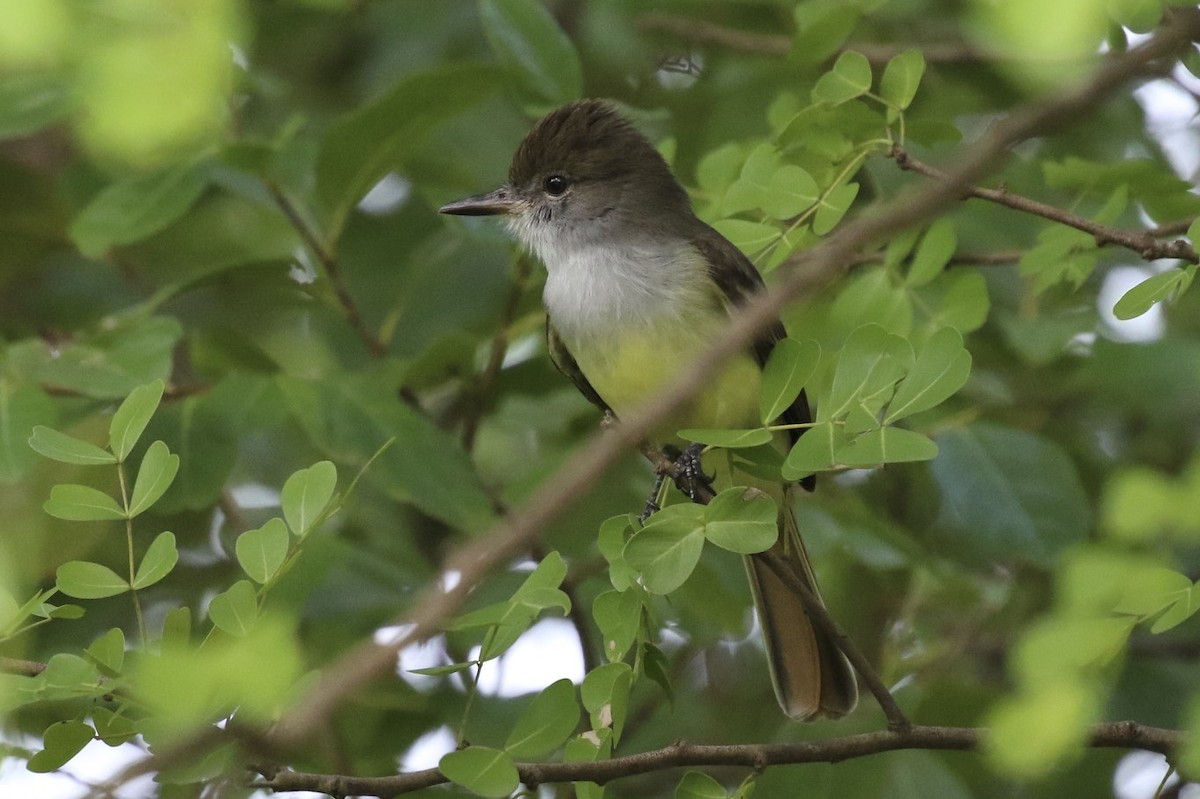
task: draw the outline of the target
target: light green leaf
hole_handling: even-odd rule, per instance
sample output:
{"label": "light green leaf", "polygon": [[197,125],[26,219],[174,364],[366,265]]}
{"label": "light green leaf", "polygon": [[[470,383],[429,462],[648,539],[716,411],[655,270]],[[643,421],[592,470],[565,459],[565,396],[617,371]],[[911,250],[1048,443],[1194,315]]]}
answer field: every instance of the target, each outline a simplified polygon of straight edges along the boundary
{"label": "light green leaf", "polygon": [[842,219],[857,197],[860,187],[858,183],[851,182],[836,186],[822,199],[812,221],[812,231],[818,236],[824,236],[833,230]]}
{"label": "light green leaf", "polygon": [[541,758],[558,748],[571,736],[579,721],[579,707],[576,700],[574,683],[569,679],[560,679],[544,689],[518,719],[507,738],[504,748],[511,758],[522,760]]}
{"label": "light green leaf", "polygon": [[503,799],[516,790],[519,784],[519,775],[511,758],[504,751],[478,746],[469,746],[444,755],[439,764],[439,769],[447,779],[480,796],[490,799]]}
{"label": "light green leaf", "polygon": [[[24,479],[39,460],[35,451],[48,457],[55,457],[41,452],[34,443],[38,429],[54,430],[42,426],[55,423],[58,415],[58,406],[45,391],[35,385],[0,379],[0,484],[14,483]],[[52,442],[37,442],[61,456],[53,459],[60,460],[64,457],[85,457],[90,459],[95,453],[85,447],[77,451],[71,446],[78,439],[70,439],[66,447],[47,446]],[[104,453],[111,460],[112,455]]]}
{"label": "light green leaf", "polygon": [[761,195],[758,205],[773,219],[790,219],[812,206],[819,198],[820,190],[812,176],[801,167],[791,164],[785,164],[775,171],[770,177],[765,194]]}
{"label": "light green leaf", "polygon": [[128,178],[110,185],[95,196],[70,224],[69,235],[84,255],[97,259],[113,246],[137,242],[162,229],[180,217],[194,204],[208,184],[208,169],[206,165],[184,163]]}
{"label": "light green leaf", "polygon": [[58,770],[68,762],[95,737],[95,732],[89,725],[76,721],[59,721],[47,728],[44,734],[44,749],[29,759],[25,767],[30,771],[37,773],[46,773]]}
{"label": "light green leaf", "polygon": [[848,49],[840,55],[831,71],[821,76],[812,90],[812,98],[814,102],[832,105],[839,105],[862,95],[870,89],[872,78],[870,63],[863,54]]}
{"label": "light green leaf", "polygon": [[854,468],[867,468],[889,463],[931,460],[938,455],[938,447],[931,439],[914,431],[893,427],[882,427],[857,436],[836,451],[835,458],[843,465]]}
{"label": "light green leaf", "polygon": [[174,568],[178,561],[178,553],[176,547],[175,536],[170,532],[162,532],[153,541],[141,561],[136,571],[133,583],[133,589],[140,590],[150,586],[162,580]]}
{"label": "light green leaf", "polygon": [[1117,302],[1113,309],[1114,317],[1123,320],[1132,319],[1145,313],[1157,303],[1176,297],[1188,287],[1196,271],[1196,265],[1191,265],[1185,268],[1170,269],[1150,277],[1127,291]]}
{"label": "light green leaf", "polygon": [[774,435],[771,431],[764,428],[753,428],[751,429],[687,429],[679,431],[678,435],[686,440],[722,448],[729,449],[759,446],[768,443],[773,439]]}
{"label": "light green leaf", "polygon": [[94,641],[85,651],[98,666],[111,676],[121,672],[125,654],[125,640],[124,635],[120,628],[112,628]]}
{"label": "light green leaf", "polygon": [[656,594],[667,594],[678,588],[691,574],[699,560],[704,541],[703,507],[689,503],[669,506],[653,515],[642,530],[634,534],[624,549],[624,560],[635,570],[640,573],[646,589]]}
{"label": "light green leaf", "polygon": [[998,704],[990,713],[986,724],[991,733],[985,741],[985,752],[994,767],[1001,773],[1024,779],[1034,779],[1047,773],[1062,761],[1079,751],[1086,739],[1087,725],[1096,718],[1099,708],[1094,692],[1081,681],[1066,679],[1048,680]]}
{"label": "light green leaf", "polygon": [[961,335],[955,329],[947,327],[939,330],[926,341],[912,368],[900,384],[896,393],[888,407],[888,412],[883,424],[888,424],[936,406],[959,390],[969,378],[972,360],[969,352],[964,349]]}
{"label": "light green leaf", "polygon": [[835,418],[847,411],[853,402],[878,399],[898,381],[912,365],[913,359],[911,347],[905,339],[889,333],[878,325],[868,324],[855,329],[847,339],[839,356],[829,399],[818,407],[820,421]]}
{"label": "light green leaf", "polygon": [[741,554],[751,554],[765,551],[774,544],[778,536],[778,509],[776,503],[769,495],[755,488],[734,487],[720,492],[705,508],[704,536],[710,542],[724,549]]}
{"label": "light green leaf", "polygon": [[603,646],[606,658],[611,662],[617,662],[621,660],[635,641],[641,624],[643,608],[641,594],[638,590],[628,590],[618,591],[612,590],[599,594],[593,602],[592,613],[603,638]]}
{"label": "light green leaf", "polygon": [[308,468],[299,470],[288,478],[281,492],[281,503],[284,517],[293,533],[300,537],[306,536],[320,519],[332,498],[336,487],[337,473],[336,467],[330,461],[321,461]]}
{"label": "light green leaf", "polygon": [[[790,407],[815,371],[820,360],[821,350],[818,343],[810,340],[801,342],[791,338],[784,338],[775,344],[763,370],[760,398],[760,418],[765,425],[775,423],[783,412]],[[756,443],[768,443],[768,439]]]}
{"label": "light green leaf", "polygon": [[42,425],[32,428],[32,434],[29,439],[29,446],[42,455],[60,462],[81,465],[95,465],[116,463],[116,459],[113,454],[97,446]]}
{"label": "light green leaf", "polygon": [[45,512],[57,518],[68,520],[83,521],[118,520],[126,518],[125,513],[111,496],[88,486],[72,484],[62,484],[52,487],[49,499],[42,505]]}
{"label": "light green leaf", "polygon": [[556,106],[580,97],[583,88],[582,71],[578,55],[573,44],[544,6],[535,0],[482,0],[479,7],[485,35],[500,64],[531,101],[548,106]]}
{"label": "light green leaf", "polygon": [[949,263],[957,248],[957,236],[953,225],[948,219],[942,218],[934,222],[923,235],[917,248],[905,280],[906,284],[913,287],[925,285],[935,279]]}
{"label": "light green leaf", "polygon": [[242,533],[236,540],[235,549],[237,560],[247,575],[260,584],[265,584],[274,576],[286,558],[290,541],[288,530],[283,520],[276,517],[267,521],[262,527]]}
{"label": "light green leaf", "polygon": [[252,629],[258,616],[257,598],[255,590],[249,581],[240,580],[224,592],[216,595],[209,604],[208,616],[216,627],[236,637],[243,637]]}
{"label": "light green leaf", "polygon": [[133,740],[139,733],[138,725],[132,720],[99,705],[91,707],[91,714],[98,737],[108,746],[115,747]]}
{"label": "light green leaf", "polygon": [[805,432],[793,446],[785,460],[781,472],[785,480],[796,481],[811,474],[836,467],[837,463],[835,453],[844,445],[845,437],[842,427],[831,422],[824,422],[816,425]]}
{"label": "light green leaf", "polygon": [[715,229],[747,255],[752,255],[765,248],[780,238],[781,234],[777,228],[768,224],[738,219],[723,219],[712,224]]}
{"label": "light green leaf", "polygon": [[427,676],[443,676],[462,672],[476,666],[475,661],[469,662],[448,664],[440,666],[408,670],[409,673]]}
{"label": "light green leaf", "polygon": [[610,663],[597,667],[586,675],[580,689],[581,701],[588,712],[592,728],[598,732],[609,727],[613,732],[612,741],[614,747],[619,740],[628,710],[629,694],[632,682],[632,668],[626,663]]}
{"label": "light green leaf", "polygon": [[606,519],[601,525],[597,537],[597,546],[609,566],[609,579],[616,591],[624,591],[636,582],[637,574],[624,560],[624,548],[633,529],[633,518],[630,513]]}
{"label": "light green leaf", "polygon": [[920,50],[909,49],[893,57],[887,64],[880,82],[880,95],[895,108],[902,110],[909,106],[914,98],[925,69],[925,60]]}
{"label": "light green leaf", "polygon": [[119,462],[124,462],[142,434],[161,401],[164,390],[163,380],[156,380],[151,383],[133,389],[114,414],[110,423],[110,438],[109,447]]}
{"label": "light green leaf", "polygon": [[710,776],[701,772],[688,771],[677,785],[674,795],[675,799],[727,799],[728,794],[720,784]]}
{"label": "light green leaf", "polygon": [[730,186],[722,199],[721,208],[724,214],[734,214],[744,211],[761,208],[771,190],[772,176],[781,168],[781,158],[777,149],[771,143],[763,143],[755,147],[746,158],[736,181]]}
{"label": "light green leaf", "polygon": [[179,456],[170,452],[166,444],[160,440],[156,440],[148,447],[139,468],[132,495],[129,514],[130,518],[135,517],[153,505],[171,485],[178,471],[180,462]]}
{"label": "light green leaf", "polygon": [[63,594],[80,599],[96,599],[114,596],[130,590],[130,584],[106,566],[88,561],[70,561],[60,566],[56,573],[56,586]]}

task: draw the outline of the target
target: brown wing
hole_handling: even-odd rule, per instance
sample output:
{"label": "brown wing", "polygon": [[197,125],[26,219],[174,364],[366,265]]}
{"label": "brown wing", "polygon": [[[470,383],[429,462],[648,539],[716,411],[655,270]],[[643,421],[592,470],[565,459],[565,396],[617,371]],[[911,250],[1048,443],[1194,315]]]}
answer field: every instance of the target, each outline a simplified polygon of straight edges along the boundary
{"label": "brown wing", "polygon": [[604,412],[611,413],[611,409],[599,395],[588,381],[580,369],[576,361],[561,339],[547,316],[546,331],[547,346],[551,360],[559,371],[571,381],[584,397]]}
{"label": "brown wing", "polygon": [[[753,295],[765,290],[765,285],[758,271],[740,250],[711,227],[704,225],[692,243],[708,264],[709,277],[719,287],[731,306],[740,306]],[[760,366],[764,366],[777,342],[787,335],[781,322],[776,321],[759,334],[752,344],[752,350]],[[802,390],[793,403],[781,415],[781,420],[788,424],[804,424],[813,421],[806,394]],[[807,491],[815,487],[815,476],[810,475],[799,482]],[[803,432],[804,427],[789,431],[793,445]]]}

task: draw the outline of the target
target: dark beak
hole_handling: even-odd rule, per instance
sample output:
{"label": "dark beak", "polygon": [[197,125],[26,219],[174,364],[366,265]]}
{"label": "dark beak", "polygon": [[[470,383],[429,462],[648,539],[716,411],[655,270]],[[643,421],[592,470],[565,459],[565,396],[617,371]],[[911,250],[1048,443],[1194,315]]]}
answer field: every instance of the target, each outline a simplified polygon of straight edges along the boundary
{"label": "dark beak", "polygon": [[516,200],[508,187],[502,187],[489,193],[474,196],[446,204],[439,209],[440,213],[447,214],[473,216],[496,215],[505,215],[513,212],[517,204]]}

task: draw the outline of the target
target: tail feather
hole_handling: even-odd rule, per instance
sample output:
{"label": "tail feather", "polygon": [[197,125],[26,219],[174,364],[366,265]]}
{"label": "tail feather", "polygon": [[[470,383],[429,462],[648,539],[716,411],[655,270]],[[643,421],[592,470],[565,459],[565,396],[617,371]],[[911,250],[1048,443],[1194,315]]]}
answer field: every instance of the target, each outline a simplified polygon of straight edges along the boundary
{"label": "tail feather", "polygon": [[[770,672],[778,701],[786,714],[800,721],[818,717],[836,718],[851,712],[857,703],[858,691],[853,670],[834,640],[812,624],[799,595],[792,591],[762,556],[747,556],[745,563],[763,634]],[[769,552],[784,561],[798,579],[820,599],[819,591],[792,512],[785,502],[780,511],[780,538]]]}

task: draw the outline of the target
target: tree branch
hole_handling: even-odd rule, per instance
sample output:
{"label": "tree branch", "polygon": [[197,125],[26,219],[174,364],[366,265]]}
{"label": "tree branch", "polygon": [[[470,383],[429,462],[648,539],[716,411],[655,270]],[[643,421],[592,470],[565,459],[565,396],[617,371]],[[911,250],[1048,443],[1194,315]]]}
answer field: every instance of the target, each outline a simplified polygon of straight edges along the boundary
{"label": "tree branch", "polygon": [[0,657],[0,673],[4,673],[32,677],[39,675],[46,670],[47,664],[41,662],[10,658],[6,657]]}
{"label": "tree branch", "polygon": [[[824,740],[765,744],[705,745],[681,742],[659,749],[607,760],[583,763],[523,763],[516,765],[522,782],[527,786],[576,781],[607,782],[636,775],[682,767],[738,766],[758,770],[771,766],[824,762],[831,763],[888,752],[907,749],[964,751],[977,749],[986,735],[986,729],[965,727],[916,726],[900,731],[879,731]],[[357,777],[282,771],[252,782],[252,788],[267,788],[280,793],[290,791],[318,791],[335,796],[356,795],[387,797],[410,792],[449,782],[437,768],[386,777]],[[1125,721],[1096,724],[1091,728],[1088,745],[1093,748],[1134,748],[1168,754],[1183,741],[1186,733]]]}
{"label": "tree branch", "polygon": [[[1053,206],[1010,192],[1005,188],[992,189],[969,185],[963,192],[964,196],[978,198],[1044,218],[1093,235],[1098,246],[1118,244],[1136,253],[1144,259],[1150,261],[1161,259],[1181,259],[1194,264],[1200,262],[1200,258],[1190,243],[1182,239],[1162,241],[1155,237],[1157,231],[1129,231],[1105,225]],[[902,148],[896,145],[890,153],[902,170],[911,171],[938,180],[945,177],[939,170],[912,157]]]}
{"label": "tree branch", "polygon": [[380,358],[387,354],[387,346],[366,324],[343,279],[340,263],[334,254],[326,248],[279,186],[273,180],[264,180],[265,186],[277,205],[306,246],[322,265],[345,316],[354,331],[365,344],[373,357]]}

